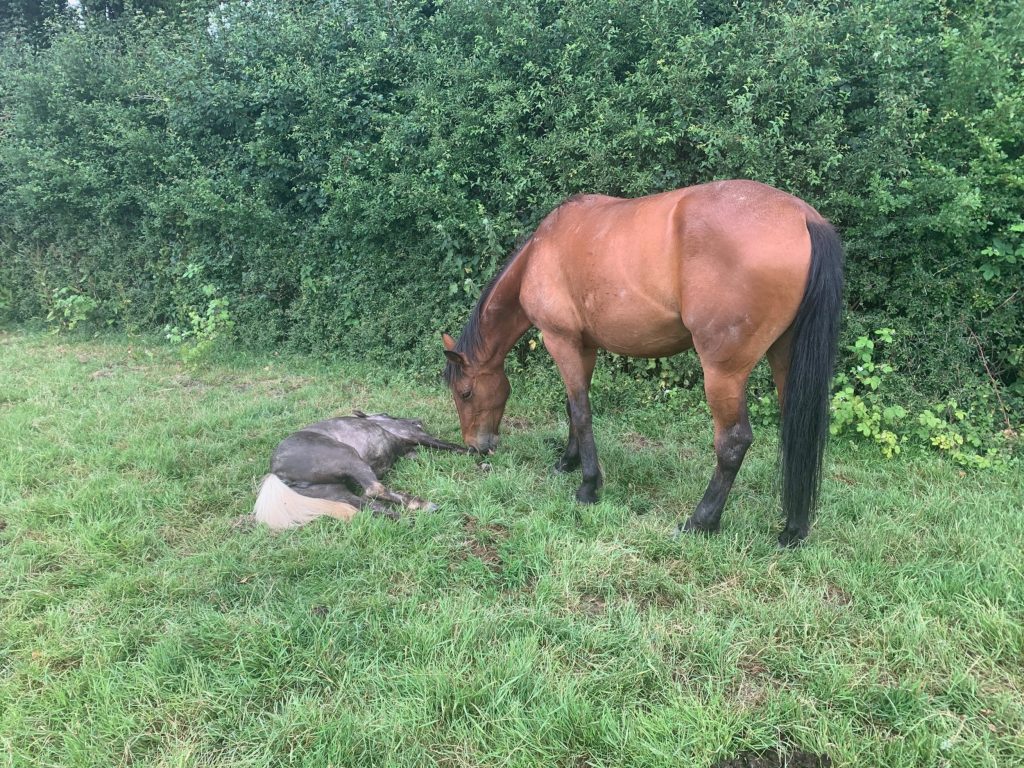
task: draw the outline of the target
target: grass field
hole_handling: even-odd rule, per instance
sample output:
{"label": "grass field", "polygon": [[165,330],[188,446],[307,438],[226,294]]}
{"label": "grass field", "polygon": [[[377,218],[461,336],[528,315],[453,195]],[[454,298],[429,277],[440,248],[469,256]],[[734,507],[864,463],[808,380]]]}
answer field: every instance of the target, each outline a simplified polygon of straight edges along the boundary
{"label": "grass field", "polygon": [[774,429],[759,429],[716,537],[670,538],[677,515],[696,504],[712,469],[710,422],[702,408],[631,404],[606,377],[595,386],[596,431],[606,477],[605,498],[592,508],[570,502],[577,479],[550,473],[564,430],[562,403],[553,389],[515,379],[500,450],[484,468],[477,457],[424,452],[397,465],[389,484],[436,501],[441,509],[396,523],[367,516],[348,524],[327,520],[282,535],[236,529],[231,520],[248,511],[275,442],[302,424],[357,408],[421,417],[436,434],[456,440],[457,421],[446,391],[395,371],[323,364],[282,357],[237,357],[188,369],[153,339],[67,339],[10,329],[0,335],[0,766],[700,766],[756,764],[736,757],[758,751],[828,756],[834,766],[1021,766],[1024,761],[1024,484],[1014,473],[968,474],[927,455],[887,461],[868,448],[837,443],[828,460],[820,515],[806,547],[779,552]]}

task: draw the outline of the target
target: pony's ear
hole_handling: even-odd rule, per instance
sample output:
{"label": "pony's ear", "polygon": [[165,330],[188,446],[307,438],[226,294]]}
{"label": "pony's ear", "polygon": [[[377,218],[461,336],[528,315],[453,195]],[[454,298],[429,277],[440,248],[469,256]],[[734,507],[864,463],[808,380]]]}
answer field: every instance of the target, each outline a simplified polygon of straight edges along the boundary
{"label": "pony's ear", "polygon": [[448,333],[444,332],[441,334],[444,347],[446,351],[453,351],[456,345],[455,341]]}

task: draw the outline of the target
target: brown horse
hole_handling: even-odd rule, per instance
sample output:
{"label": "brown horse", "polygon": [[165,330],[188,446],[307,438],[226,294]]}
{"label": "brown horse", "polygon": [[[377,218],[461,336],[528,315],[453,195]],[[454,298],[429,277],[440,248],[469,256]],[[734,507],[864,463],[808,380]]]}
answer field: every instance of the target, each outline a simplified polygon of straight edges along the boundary
{"label": "brown horse", "polygon": [[444,333],[445,378],[452,390],[466,444],[484,453],[494,449],[510,386],[504,371],[504,357],[530,326],[537,326],[565,384],[570,425],[567,446],[555,468],[566,472],[582,465],[583,480],[576,497],[587,504],[596,501],[602,480],[593,434],[588,393],[599,347],[629,357],[665,357],[695,347],[703,368],[705,392],[713,416],[717,467],[702,499],[683,528],[689,531],[717,532],[726,498],[753,436],[746,408],[746,383],[755,364],[767,354],[782,411],[781,444],[783,506],[787,521],[778,541],[785,546],[796,545],[807,535],[820,481],[822,457],[828,432],[830,389],[842,302],[843,263],[841,242],[832,226],[806,202],[781,191],[753,181],[718,181],[632,200],[594,195],[574,197],[549,214],[484,291],[458,341]]}

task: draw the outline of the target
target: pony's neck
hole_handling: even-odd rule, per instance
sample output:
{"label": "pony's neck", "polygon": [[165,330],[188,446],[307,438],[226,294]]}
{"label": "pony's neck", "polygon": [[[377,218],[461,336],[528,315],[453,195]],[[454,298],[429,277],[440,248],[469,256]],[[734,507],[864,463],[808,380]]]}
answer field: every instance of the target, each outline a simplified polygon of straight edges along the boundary
{"label": "pony's neck", "polygon": [[524,335],[531,325],[521,305],[519,295],[529,249],[528,243],[513,258],[500,274],[487,294],[481,300],[477,307],[480,344],[474,362],[483,367],[495,367],[501,365],[514,344]]}

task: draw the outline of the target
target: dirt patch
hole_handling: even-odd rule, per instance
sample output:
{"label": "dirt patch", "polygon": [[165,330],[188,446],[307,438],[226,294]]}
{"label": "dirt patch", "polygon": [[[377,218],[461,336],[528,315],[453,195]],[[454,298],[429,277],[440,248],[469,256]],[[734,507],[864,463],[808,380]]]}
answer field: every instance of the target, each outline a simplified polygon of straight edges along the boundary
{"label": "dirt patch", "polygon": [[533,426],[533,421],[527,417],[519,416],[505,416],[504,424],[509,431],[523,431],[531,429]]}
{"label": "dirt patch", "polygon": [[652,608],[664,611],[670,609],[679,603],[679,598],[663,587],[656,587],[645,592],[626,596],[623,601],[625,603],[632,603],[636,606],[638,611],[645,612]]}
{"label": "dirt patch", "polygon": [[660,448],[663,444],[662,442],[648,437],[635,431],[632,431],[625,434],[622,439],[622,445],[627,448],[637,450],[642,450],[650,448]]}
{"label": "dirt patch", "polygon": [[211,385],[184,373],[175,375],[167,381],[174,388],[188,390],[204,390],[209,389]]}
{"label": "dirt patch", "polygon": [[601,597],[597,595],[587,593],[583,593],[579,597],[577,604],[572,610],[576,613],[583,614],[590,616],[597,616],[606,612],[606,601]]}
{"label": "dirt patch", "polygon": [[479,520],[473,516],[467,514],[463,521],[463,530],[467,537],[462,543],[463,553],[463,559],[467,556],[477,557],[490,571],[499,572],[502,568],[503,562],[497,547],[499,543],[507,537],[508,531],[506,527],[498,523],[480,524]]}
{"label": "dirt patch", "polygon": [[827,755],[816,755],[812,753],[800,750],[785,752],[773,749],[761,752],[748,751],[714,764],[713,768],[829,768],[832,764],[831,758]]}
{"label": "dirt patch", "polygon": [[756,709],[762,705],[769,695],[762,686],[754,679],[743,676],[739,680],[729,691],[730,697],[737,702],[744,711],[751,711]]}
{"label": "dirt patch", "polygon": [[302,376],[289,376],[287,377],[248,381],[243,380],[237,381],[231,385],[233,390],[237,392],[246,392],[254,389],[263,390],[270,394],[276,395],[290,393],[303,388],[315,382],[312,377]]}
{"label": "dirt patch", "polygon": [[258,526],[255,516],[251,514],[244,514],[232,519],[229,523],[231,529],[237,533],[244,534],[254,531]]}
{"label": "dirt patch", "polygon": [[740,656],[737,666],[745,675],[757,678],[761,678],[767,676],[769,671],[767,667],[758,656],[745,653]]}
{"label": "dirt patch", "polygon": [[825,589],[824,598],[825,602],[835,606],[844,607],[849,605],[853,602],[853,598],[851,594],[845,590],[833,584],[828,584]]}

